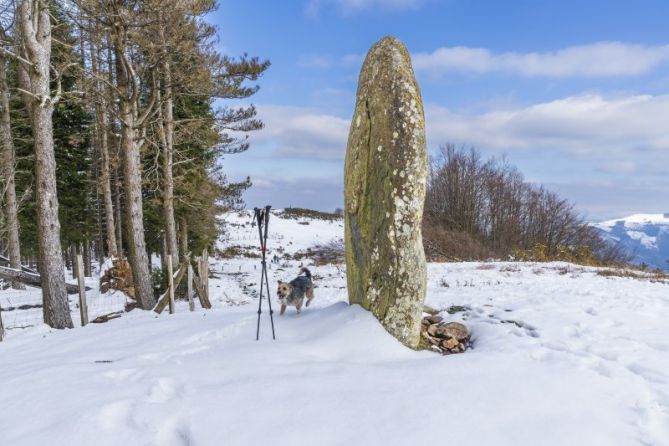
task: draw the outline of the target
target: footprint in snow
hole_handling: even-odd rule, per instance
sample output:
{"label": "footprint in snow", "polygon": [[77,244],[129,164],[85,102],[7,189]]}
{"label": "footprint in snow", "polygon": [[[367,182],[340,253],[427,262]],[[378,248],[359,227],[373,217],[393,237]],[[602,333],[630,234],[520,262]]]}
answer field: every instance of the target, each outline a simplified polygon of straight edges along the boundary
{"label": "footprint in snow", "polygon": [[192,432],[190,427],[185,420],[179,417],[172,417],[158,426],[156,435],[155,444],[159,446],[189,446],[194,444]]}
{"label": "footprint in snow", "polygon": [[133,418],[134,406],[132,400],[121,400],[104,405],[99,410],[97,414],[97,423],[100,429],[114,431],[128,427],[136,427],[135,421]]}
{"label": "footprint in snow", "polygon": [[140,370],[132,368],[130,369],[114,370],[103,373],[102,376],[109,379],[115,383],[120,384],[130,382],[135,382],[141,378],[145,374]]}
{"label": "footprint in snow", "polygon": [[149,389],[147,397],[147,401],[153,403],[165,403],[177,397],[183,393],[183,387],[179,385],[171,378],[160,378]]}

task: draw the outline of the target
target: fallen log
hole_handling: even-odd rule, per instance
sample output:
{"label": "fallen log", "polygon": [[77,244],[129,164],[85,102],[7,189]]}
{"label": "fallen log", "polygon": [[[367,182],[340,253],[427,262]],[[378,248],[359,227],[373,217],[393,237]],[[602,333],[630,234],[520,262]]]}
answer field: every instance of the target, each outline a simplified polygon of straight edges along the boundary
{"label": "fallen log", "polygon": [[91,323],[105,323],[113,319],[120,318],[124,312],[120,311],[116,311],[118,312],[115,312],[99,316],[92,320]]}
{"label": "fallen log", "polygon": [[[36,274],[0,266],[0,278],[8,280],[14,280],[29,286],[41,288],[41,280],[40,275]],[[77,294],[79,291],[78,285],[66,283],[66,290],[68,294]],[[90,288],[86,286],[86,290],[90,290]]]}
{"label": "fallen log", "polygon": [[[35,274],[39,274],[37,271],[30,268],[26,266],[22,265],[21,268],[24,272]],[[2,255],[0,255],[0,262],[3,262],[7,264],[8,266],[10,263],[10,259]]]}

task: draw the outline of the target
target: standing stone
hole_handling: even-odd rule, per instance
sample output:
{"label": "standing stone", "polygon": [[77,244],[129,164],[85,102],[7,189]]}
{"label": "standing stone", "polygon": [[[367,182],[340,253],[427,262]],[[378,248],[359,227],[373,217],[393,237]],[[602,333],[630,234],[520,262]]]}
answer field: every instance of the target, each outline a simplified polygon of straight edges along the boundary
{"label": "standing stone", "polygon": [[408,51],[400,41],[392,37],[385,37],[370,49],[360,73],[356,104],[349,135],[345,165],[345,229],[347,276],[349,301],[372,311],[389,333],[409,347],[416,348],[420,338],[422,309],[426,290],[426,264],[422,241],[421,226],[427,177],[427,153],[423,107],[419,88],[415,79]]}

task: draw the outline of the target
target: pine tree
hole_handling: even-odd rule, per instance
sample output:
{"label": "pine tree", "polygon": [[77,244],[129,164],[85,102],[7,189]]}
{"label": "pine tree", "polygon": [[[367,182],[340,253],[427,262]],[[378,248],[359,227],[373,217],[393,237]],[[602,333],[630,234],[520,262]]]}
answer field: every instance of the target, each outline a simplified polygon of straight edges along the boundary
{"label": "pine tree", "polygon": [[58,213],[59,207],[56,184],[56,171],[53,132],[53,113],[55,104],[60,100],[62,91],[58,88],[54,96],[51,91],[51,20],[49,8],[50,2],[45,0],[40,2],[25,1],[21,2],[17,14],[26,63],[19,64],[20,82],[31,117],[35,156],[35,184],[40,271],[42,288],[44,322],[55,328],[73,327],[66,290],[60,236],[60,227]]}
{"label": "pine tree", "polygon": [[[8,69],[8,62],[4,54],[0,51],[0,160],[2,164],[0,175],[2,182],[2,188],[4,199],[6,210],[7,243],[10,268],[21,269],[21,258],[19,234],[18,209],[16,192],[15,171],[16,164],[15,159],[15,149],[12,135],[10,109],[9,86],[7,73]],[[4,29],[0,25],[0,38],[4,42],[11,41]],[[24,285],[17,281],[12,281],[12,288],[17,289],[25,289]]]}

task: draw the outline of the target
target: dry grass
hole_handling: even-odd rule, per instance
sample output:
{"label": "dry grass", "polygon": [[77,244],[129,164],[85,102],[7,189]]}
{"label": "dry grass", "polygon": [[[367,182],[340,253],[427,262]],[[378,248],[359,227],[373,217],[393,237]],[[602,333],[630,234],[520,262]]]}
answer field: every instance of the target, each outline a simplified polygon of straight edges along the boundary
{"label": "dry grass", "polygon": [[317,245],[306,250],[295,253],[293,257],[294,260],[301,260],[307,258],[312,259],[316,265],[337,264],[341,264],[345,262],[345,250],[343,240],[334,240],[324,245]]}
{"label": "dry grass", "polygon": [[485,247],[482,243],[466,232],[458,231],[453,231],[434,225],[433,226],[424,220],[422,228],[423,243],[426,256],[429,262],[439,262],[483,260],[497,257],[493,251]]}
{"label": "dry grass", "polygon": [[309,209],[301,208],[287,208],[277,214],[283,218],[292,219],[296,219],[307,218],[317,220],[321,220],[332,221],[341,220],[342,216],[334,213],[330,213],[313,210]]}
{"label": "dry grass", "polygon": [[513,265],[505,265],[500,268],[500,272],[518,272],[520,271],[520,267]]}
{"label": "dry grass", "polygon": [[630,269],[628,268],[610,268],[608,269],[602,269],[596,272],[598,276],[607,277],[617,277],[624,278],[661,283],[669,283],[669,274],[659,271],[654,271],[650,272]]}
{"label": "dry grass", "polygon": [[218,250],[217,254],[221,258],[233,258],[237,257],[258,258],[260,257],[259,250],[259,249],[253,246],[240,246],[237,245],[233,246],[229,246],[222,250]]}

